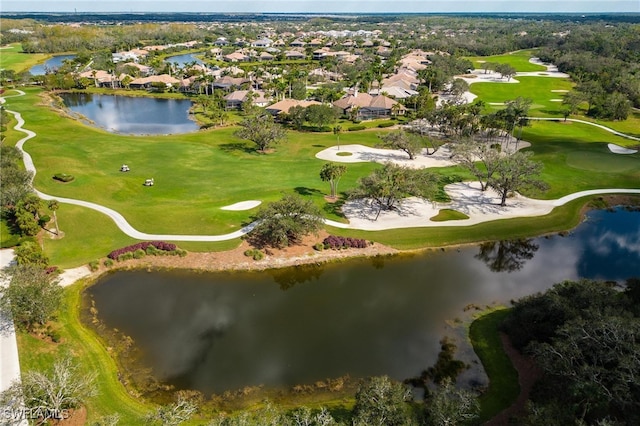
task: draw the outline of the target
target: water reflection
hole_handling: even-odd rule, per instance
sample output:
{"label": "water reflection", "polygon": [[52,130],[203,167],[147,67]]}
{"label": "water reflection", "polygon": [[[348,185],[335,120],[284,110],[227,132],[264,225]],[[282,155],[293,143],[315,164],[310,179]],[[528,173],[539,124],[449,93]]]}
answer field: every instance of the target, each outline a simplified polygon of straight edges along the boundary
{"label": "water reflection", "polygon": [[485,263],[492,272],[511,272],[522,269],[525,263],[533,258],[539,247],[532,239],[521,239],[519,240],[513,240],[493,242],[487,242],[480,245],[479,252],[475,257]]}
{"label": "water reflection", "polygon": [[326,265],[318,265],[310,264],[308,265],[300,265],[288,268],[273,269],[268,272],[272,277],[275,282],[279,284],[281,290],[286,290],[298,284],[301,284],[313,280],[318,280],[322,274]]}
{"label": "water reflection", "polygon": [[85,93],[60,93],[61,97],[68,108],[88,118],[98,126],[115,133],[134,134],[170,134],[191,132],[199,129],[198,125],[189,118],[189,110],[192,104],[190,100],[172,99],[164,99],[91,94]]}
{"label": "water reflection", "polygon": [[[477,258],[478,248],[431,252],[420,255],[370,260],[364,259],[335,264],[265,273],[232,273],[198,274],[174,271],[158,273],[138,272],[117,272],[89,289],[103,322],[131,336],[144,351],[146,365],[151,366],[157,377],[180,388],[195,388],[207,394],[254,385],[289,386],[349,375],[356,377],[386,374],[400,380],[415,376],[436,361],[440,340],[447,331],[446,322],[462,315],[464,307],[472,303],[481,306],[497,301],[504,302],[550,288],[554,283],[581,278],[625,279],[633,275],[640,276],[639,213],[621,212],[593,212],[588,222],[566,237],[540,238],[517,247],[512,244],[494,245],[487,256],[500,267],[489,268]],[[612,257],[624,259],[625,270],[611,268]],[[509,261],[496,260],[501,247]],[[626,231],[617,230],[620,223]]]}

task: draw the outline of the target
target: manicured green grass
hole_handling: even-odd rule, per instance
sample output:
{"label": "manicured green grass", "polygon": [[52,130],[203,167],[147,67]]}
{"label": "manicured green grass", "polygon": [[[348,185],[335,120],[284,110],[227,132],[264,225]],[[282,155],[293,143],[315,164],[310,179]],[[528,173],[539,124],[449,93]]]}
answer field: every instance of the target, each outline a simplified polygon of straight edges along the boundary
{"label": "manicured green grass", "polygon": [[[13,99],[13,108],[22,112],[28,127],[40,135],[26,144],[38,168],[35,184],[41,191],[57,196],[83,199],[106,205],[120,212],[139,230],[151,233],[217,234],[232,232],[249,221],[255,210],[240,212],[223,211],[220,207],[240,201],[256,199],[268,202],[279,198],[283,192],[294,191],[310,198],[323,209],[327,218],[344,221],[334,205],[323,200],[329,186],[320,180],[318,174],[323,161],[316,159],[315,153],[338,142],[334,134],[289,132],[288,140],[276,147],[276,151],[266,155],[257,153],[251,143],[237,139],[232,128],[200,132],[182,135],[138,137],[116,135],[87,126],[36,105],[38,89],[27,89],[28,96]],[[587,125],[552,122],[532,122],[531,127],[524,127],[523,138],[534,142],[535,159],[545,162],[544,178],[552,188],[546,193],[529,195],[554,199],[575,191],[598,188],[636,187],[639,180],[637,154],[620,161],[620,156],[607,152],[606,143],[629,144],[627,140]],[[70,233],[68,238],[58,241],[46,241],[45,247],[55,264],[69,266],[102,257],[111,250],[129,243],[107,218],[99,227],[91,226],[92,221],[79,219],[60,227]],[[503,228],[506,234],[494,233],[494,225],[480,225],[478,232],[460,228],[372,233],[366,238],[387,243],[398,248],[412,248],[500,238],[523,231],[510,226]],[[343,192],[353,187],[358,179],[379,165],[358,163],[349,165],[339,189]],[[342,132],[339,144],[361,144],[372,146],[378,143],[378,131]],[[543,219],[523,228],[528,235],[569,227],[567,219],[549,227]],[[237,246],[237,241],[207,244],[193,243],[179,245],[190,250],[217,250]],[[571,160],[570,152],[583,152],[592,159],[589,167]],[[77,177],[72,183],[61,183],[51,178],[55,173],[68,173]],[[613,165],[595,179],[592,170],[594,162]],[[142,182],[152,176],[157,184],[153,187],[143,187]],[[133,169],[126,174],[118,171],[123,162]],[[98,241],[89,250],[82,247],[90,240]],[[443,174],[454,173],[446,168],[436,170]],[[83,231],[75,230],[76,224],[82,224]],[[72,217],[82,217],[79,210]],[[91,218],[100,216],[92,211]],[[98,234],[106,236],[102,241]]]}
{"label": "manicured green grass", "polygon": [[60,332],[62,338],[61,343],[57,344],[42,341],[22,332],[18,333],[19,348],[21,368],[23,372],[31,370],[49,370],[55,359],[66,357],[72,357],[74,362],[83,374],[92,373],[97,374],[95,382],[98,392],[97,396],[88,400],[86,405],[90,422],[103,416],[116,413],[120,414],[120,424],[143,424],[142,419],[145,413],[152,410],[154,407],[130,396],[118,379],[118,367],[101,341],[93,332],[82,326],[80,319],[81,292],[86,284],[82,281],[65,289],[63,306],[60,311],[58,320],[54,325]]}
{"label": "manicured green grass", "polygon": [[51,55],[43,54],[28,54],[23,52],[20,43],[12,43],[9,48],[0,49],[0,69],[7,69],[19,72],[26,71],[35,65],[42,62],[51,57]]}
{"label": "manicured green grass", "polygon": [[566,79],[551,77],[515,77],[519,83],[499,83],[483,82],[475,83],[470,86],[470,91],[475,94],[486,103],[490,109],[500,109],[504,106],[497,105],[493,106],[488,104],[495,103],[501,103],[521,97],[532,99],[532,103],[530,107],[529,115],[545,117],[548,116],[562,116],[562,103],[552,101],[552,99],[563,99],[564,93],[558,92],[552,92],[552,90],[571,90],[573,83]]}
{"label": "manicured green grass", "polygon": [[504,350],[500,337],[498,327],[508,314],[508,309],[500,309],[483,314],[472,322],[469,332],[469,336],[475,352],[480,359],[489,379],[489,387],[479,398],[481,410],[480,415],[480,422],[486,422],[504,409],[510,406],[517,398],[520,392],[520,388],[518,380],[518,374]]}
{"label": "manicured green grass", "polygon": [[459,212],[455,210],[447,209],[441,209],[437,215],[430,218],[430,220],[436,222],[440,222],[454,220],[464,220],[470,218],[466,214]]}
{"label": "manicured green grass", "polygon": [[[122,213],[133,226],[144,232],[156,233],[215,234],[232,232],[248,221],[255,211],[236,212],[220,210],[223,206],[255,198],[264,202],[276,200],[286,191],[308,195],[322,207],[326,204],[323,197],[330,187],[319,179],[319,171],[324,161],[315,158],[315,153],[334,144],[337,138],[332,134],[300,133],[290,132],[287,141],[277,146],[275,152],[266,155],[256,152],[252,144],[234,137],[234,128],[228,128],[180,135],[139,137],[114,135],[79,123],[42,108],[33,106],[36,92],[31,90],[28,96],[15,99],[14,109],[21,111],[30,129],[38,132],[38,137],[28,142],[24,148],[33,156],[38,171],[35,182],[37,188],[51,195],[82,199],[105,205]],[[361,163],[350,165],[341,182],[342,191],[353,187],[357,178],[371,171],[376,165]],[[341,144],[356,143],[371,145],[377,143],[377,132],[359,132],[341,135]],[[73,182],[64,184],[51,179],[55,173],[67,173],[77,177]],[[143,187],[144,179],[155,178],[155,187]],[[120,173],[119,168],[124,162],[132,168],[129,173]],[[329,214],[331,218],[339,219],[339,215]]]}
{"label": "manicured green grass", "polygon": [[529,63],[529,59],[536,56],[535,50],[531,49],[532,50],[522,50],[501,55],[487,56],[467,57],[465,58],[472,61],[476,69],[483,69],[484,62],[493,63],[504,63],[509,64],[519,72],[543,71],[547,69],[543,66]]}

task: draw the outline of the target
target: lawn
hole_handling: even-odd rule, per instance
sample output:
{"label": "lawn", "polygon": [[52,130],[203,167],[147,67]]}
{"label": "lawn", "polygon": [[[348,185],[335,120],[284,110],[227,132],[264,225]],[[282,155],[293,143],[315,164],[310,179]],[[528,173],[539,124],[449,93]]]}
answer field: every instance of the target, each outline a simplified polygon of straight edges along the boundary
{"label": "lawn", "polygon": [[501,55],[487,56],[465,57],[465,59],[469,59],[473,64],[476,69],[483,69],[484,63],[504,63],[509,64],[519,72],[524,72],[545,71],[546,67],[530,63],[529,59],[536,56],[535,50],[531,49],[529,50],[522,50]]}
{"label": "lawn", "polygon": [[528,98],[532,100],[529,113],[530,116],[535,116],[546,117],[550,116],[555,117],[562,116],[562,103],[552,100],[563,99],[564,93],[558,92],[553,92],[553,90],[571,90],[574,84],[567,79],[551,77],[513,77],[520,83],[495,83],[489,82],[473,83],[470,87],[470,91],[482,100],[487,103],[489,108],[493,110],[503,108],[502,105],[490,105],[493,104],[501,104],[519,97]]}
{"label": "lawn", "polygon": [[80,321],[81,290],[87,285],[81,281],[65,289],[64,294],[63,306],[60,310],[58,321],[53,324],[53,328],[59,330],[61,341],[57,344],[39,339],[20,331],[18,337],[20,353],[21,372],[32,370],[41,371],[49,371],[55,360],[71,356],[82,374],[93,373],[97,375],[94,382],[97,387],[98,395],[86,401],[89,420],[98,420],[101,416],[118,413],[120,417],[120,424],[142,424],[144,414],[152,410],[153,406],[133,398],[119,381],[117,365],[101,341],[94,333],[83,326]]}
{"label": "lawn", "polygon": [[[288,139],[267,155],[257,153],[251,143],[237,139],[232,128],[203,131],[184,135],[139,137],[115,135],[66,118],[55,112],[35,105],[38,101],[38,89],[27,89],[28,96],[11,99],[11,107],[22,112],[28,127],[40,135],[26,144],[25,148],[33,156],[38,171],[35,182],[37,188],[55,196],[83,199],[105,205],[122,213],[132,225],[143,232],[178,234],[221,234],[233,231],[249,221],[256,209],[238,212],[219,210],[223,206],[251,199],[267,202],[279,199],[283,192],[295,192],[308,197],[323,209],[327,218],[344,221],[335,208],[323,199],[330,187],[317,176],[323,162],[314,157],[317,152],[338,142],[333,133],[311,133],[289,132]],[[552,187],[547,193],[530,195],[547,198],[556,198],[577,191],[596,188],[635,187],[640,179],[640,155],[622,157],[608,152],[606,143],[629,144],[627,140],[585,124],[554,122],[533,122],[523,130],[523,139],[534,142],[535,159],[545,162],[544,179]],[[103,256],[111,250],[132,242],[117,230],[111,221],[94,212],[84,216],[85,209],[66,207],[60,211],[61,228],[69,233],[64,240],[45,240],[45,249],[54,263],[63,266],[74,266]],[[367,237],[400,248],[433,246],[492,239],[494,225],[484,225],[471,232],[457,228],[373,233]],[[350,164],[338,188],[343,192],[354,186],[357,179],[379,166],[372,164]],[[340,144],[376,145],[379,131],[343,132],[340,136]],[[220,250],[237,246],[238,241],[206,244],[190,243],[180,245],[189,250]],[[529,236],[550,228],[554,230],[569,226],[567,219],[547,227],[543,220],[523,228]],[[56,173],[73,174],[76,179],[68,184],[51,179]],[[521,232],[508,224],[496,238]],[[149,177],[155,178],[155,187],[146,187],[141,184]],[[131,172],[123,173],[118,169],[124,162],[131,167]],[[447,174],[455,172],[455,168],[444,168],[437,172]],[[603,170],[597,180],[592,178],[594,170]],[[342,234],[362,234],[357,231],[338,231]],[[87,240],[96,241],[86,249]],[[71,221],[65,225],[65,213]]]}
{"label": "lawn", "polygon": [[33,66],[39,63],[43,62],[51,56],[46,54],[29,54],[22,52],[22,48],[20,43],[13,43],[7,48],[0,49],[0,69],[5,69],[12,70],[16,72],[20,72],[29,70]]}
{"label": "lawn", "polygon": [[[34,106],[37,91],[31,89],[28,96],[13,99],[12,108],[21,111],[30,129],[38,133],[38,137],[28,142],[24,148],[33,156],[38,172],[35,179],[36,188],[56,196],[83,199],[105,205],[122,213],[132,225],[143,232],[161,233],[210,234],[227,233],[238,229],[256,211],[236,212],[219,210],[224,206],[253,198],[266,202],[279,199],[283,191],[293,191],[310,196],[320,207],[325,205],[324,197],[330,187],[319,179],[319,171],[324,161],[315,158],[315,153],[337,142],[333,133],[289,133],[288,140],[277,146],[275,151],[266,155],[256,152],[252,144],[234,137],[234,128],[205,131],[183,135],[138,137],[115,135],[63,117],[52,111]],[[357,178],[377,166],[363,163],[350,165],[341,182],[341,191],[353,187]],[[377,143],[377,132],[346,132],[340,136],[340,144],[355,143],[371,145]],[[55,173],[66,173],[75,176],[75,181],[64,184],[51,178]],[[155,178],[155,187],[146,187],[142,185],[146,178]],[[123,162],[130,166],[131,172],[123,173],[118,170]],[[330,218],[341,219],[333,213]]]}
{"label": "lawn", "polygon": [[480,405],[481,409],[480,418],[481,423],[487,421],[504,409],[510,406],[516,399],[520,392],[518,380],[518,374],[504,350],[500,337],[498,328],[508,313],[508,309],[499,309],[482,315],[474,320],[470,327],[469,334],[474,350],[480,359],[489,379],[489,387],[480,397]]}

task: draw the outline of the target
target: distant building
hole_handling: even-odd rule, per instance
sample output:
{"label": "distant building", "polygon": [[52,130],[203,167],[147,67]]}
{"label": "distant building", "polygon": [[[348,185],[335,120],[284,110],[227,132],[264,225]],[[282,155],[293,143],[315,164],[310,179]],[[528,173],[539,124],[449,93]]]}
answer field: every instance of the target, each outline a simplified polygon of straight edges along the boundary
{"label": "distant building", "polygon": [[392,99],[383,95],[371,95],[367,93],[359,93],[357,89],[342,98],[334,102],[332,105],[346,115],[350,115],[355,109],[357,118],[363,119],[367,119],[385,117],[389,117],[395,114],[400,115],[404,115],[406,109],[403,105]]}

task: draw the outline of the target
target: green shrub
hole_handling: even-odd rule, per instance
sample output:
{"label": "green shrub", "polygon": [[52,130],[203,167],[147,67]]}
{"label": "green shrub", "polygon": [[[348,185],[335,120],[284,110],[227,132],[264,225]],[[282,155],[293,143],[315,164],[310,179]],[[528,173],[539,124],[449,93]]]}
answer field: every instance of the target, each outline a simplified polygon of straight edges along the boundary
{"label": "green shrub", "polygon": [[59,331],[57,330],[51,330],[47,333],[48,335],[54,343],[59,343],[61,340],[61,336]]}
{"label": "green shrub", "polygon": [[51,219],[49,215],[44,215],[39,217],[38,224],[42,227],[43,227],[48,223],[52,220]]}
{"label": "green shrub", "polygon": [[63,182],[70,182],[74,180],[76,178],[72,175],[71,175],[64,173],[58,173],[53,176],[53,179]]}
{"label": "green shrub", "polygon": [[379,128],[385,128],[390,127],[395,125],[396,123],[389,121],[387,121],[385,122],[380,123],[376,126]]}
{"label": "green shrub", "polygon": [[131,252],[126,252],[128,253],[121,254],[121,255],[117,257],[117,259],[119,262],[128,260],[133,259],[133,253]]}
{"label": "green shrub", "polygon": [[155,246],[151,245],[149,245],[146,249],[145,251],[147,255],[157,255],[159,251]]}
{"label": "green shrub", "polygon": [[99,268],[99,262],[98,260],[94,260],[94,261],[89,262],[89,267],[92,272],[94,272],[98,270]]}
{"label": "green shrub", "polygon": [[176,250],[178,256],[180,257],[184,257],[189,253],[186,250],[182,249],[177,249],[179,250]]}
{"label": "green shrub", "polygon": [[146,254],[144,250],[140,249],[138,249],[133,252],[133,258],[135,259],[139,259],[143,258]]}
{"label": "green shrub", "polygon": [[249,249],[244,252],[244,256],[251,257],[255,260],[260,260],[264,258],[264,253],[261,251],[257,249]]}
{"label": "green shrub", "polygon": [[109,267],[113,266],[114,263],[112,259],[107,258],[103,263],[105,267]]}
{"label": "green shrub", "polygon": [[366,126],[362,125],[354,125],[356,126],[351,126],[346,130],[351,131],[358,131],[365,130],[366,128]]}
{"label": "green shrub", "polygon": [[314,245],[314,249],[318,251],[320,251],[324,250],[325,246],[323,243],[319,242]]}

